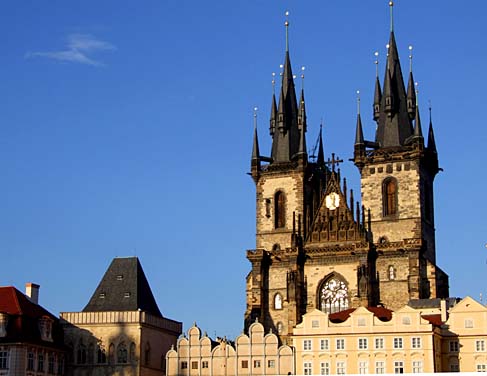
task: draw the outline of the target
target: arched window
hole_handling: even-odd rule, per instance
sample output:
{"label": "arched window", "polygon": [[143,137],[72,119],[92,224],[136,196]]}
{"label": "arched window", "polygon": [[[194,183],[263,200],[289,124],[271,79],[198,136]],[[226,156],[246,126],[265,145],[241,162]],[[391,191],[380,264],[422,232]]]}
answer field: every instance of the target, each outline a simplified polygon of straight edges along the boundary
{"label": "arched window", "polygon": [[88,345],[87,356],[87,360],[88,364],[93,364],[94,362],[94,345],[95,344],[91,343]]}
{"label": "arched window", "polygon": [[127,363],[128,354],[126,344],[125,346],[125,342],[121,341],[117,347],[117,363]]}
{"label": "arched window", "polygon": [[388,268],[388,276],[389,280],[395,280],[396,276],[396,274],[395,269],[393,265],[390,265]]}
{"label": "arched window", "polygon": [[115,348],[113,343],[112,342],[109,346],[109,362],[110,364],[114,364],[115,362]]}
{"label": "arched window", "polygon": [[278,190],[275,194],[274,200],[275,208],[275,227],[276,229],[285,227],[285,196],[283,192]]}
{"label": "arched window", "polygon": [[348,309],[349,305],[348,289],[347,285],[344,280],[339,277],[333,274],[330,278],[326,279],[321,285],[319,292],[319,303],[321,311],[328,313],[332,313],[337,312]]}
{"label": "arched window", "polygon": [[98,344],[97,347],[97,362],[98,364],[102,364],[106,363],[107,359],[106,358],[106,353],[104,348],[102,344]]}
{"label": "arched window", "polygon": [[277,293],[274,298],[274,309],[277,310],[281,310],[282,308],[282,296],[278,293]]}
{"label": "arched window", "polygon": [[135,363],[137,359],[136,358],[136,346],[134,342],[133,341],[130,345],[130,361],[131,363]]}
{"label": "arched window", "polygon": [[87,360],[87,353],[86,346],[80,341],[79,345],[78,343],[77,356],[77,364],[86,364]]}
{"label": "arched window", "polygon": [[397,212],[397,179],[390,177],[385,179],[383,183],[383,215],[386,216],[395,215]]}
{"label": "arched window", "polygon": [[147,342],[145,346],[144,357],[145,366],[149,366],[150,360],[150,354],[151,350],[150,348],[150,344]]}

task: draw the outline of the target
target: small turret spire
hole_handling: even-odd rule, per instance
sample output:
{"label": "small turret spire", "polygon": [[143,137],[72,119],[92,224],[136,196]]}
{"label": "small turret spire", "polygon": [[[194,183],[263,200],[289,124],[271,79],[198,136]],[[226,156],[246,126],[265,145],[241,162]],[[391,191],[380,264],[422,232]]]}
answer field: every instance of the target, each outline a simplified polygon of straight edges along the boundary
{"label": "small turret spire", "polygon": [[427,149],[435,153],[437,153],[437,151],[434,134],[433,130],[432,119],[432,109],[431,104],[430,102],[429,109],[429,117],[430,117],[429,121],[428,140]]}
{"label": "small turret spire", "polygon": [[412,52],[413,48],[410,44],[409,48],[409,52],[410,68],[408,84],[407,95],[407,108],[408,114],[411,120],[415,119],[417,98],[416,97],[415,82],[413,77],[412,66],[413,53]]}
{"label": "small turret spire", "polygon": [[379,79],[379,75],[378,66],[379,62],[378,60],[379,52],[377,51],[373,54],[375,55],[375,59],[374,63],[376,66],[376,78],[374,95],[373,114],[373,119],[377,122],[379,121],[381,106],[382,93]]}
{"label": "small turret spire", "polygon": [[272,91],[273,91],[271,107],[270,125],[269,132],[270,130],[270,135],[273,137],[276,130],[277,110],[276,100],[275,95],[275,72],[273,72],[272,75]]}
{"label": "small turret spire", "polygon": [[423,137],[420,118],[418,100],[418,94],[419,92],[417,88],[418,84],[416,82],[415,87],[416,85],[416,96],[415,117],[415,125],[413,135],[413,140],[423,143]]}
{"label": "small turret spire", "polygon": [[322,136],[322,130],[323,124],[321,121],[320,125],[319,142],[318,149],[317,164],[321,166],[325,165],[324,150]]}
{"label": "small turret spire", "polygon": [[357,118],[356,131],[355,146],[358,147],[363,147],[365,143],[364,140],[362,124],[361,120],[360,107],[360,91],[357,90]]}
{"label": "small turret spire", "polygon": [[257,114],[258,108],[254,107],[253,111],[254,127],[253,150],[252,148],[252,164],[254,164],[254,161],[260,162],[260,154],[258,141],[257,126]]}

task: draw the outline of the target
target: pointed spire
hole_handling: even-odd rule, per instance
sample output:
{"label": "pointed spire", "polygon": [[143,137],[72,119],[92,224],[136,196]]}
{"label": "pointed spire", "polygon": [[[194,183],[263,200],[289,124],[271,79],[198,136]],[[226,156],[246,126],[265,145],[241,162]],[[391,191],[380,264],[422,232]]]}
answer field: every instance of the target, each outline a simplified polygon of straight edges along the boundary
{"label": "pointed spire", "polygon": [[258,140],[257,125],[257,112],[258,108],[254,106],[254,111],[253,115],[254,121],[254,135],[253,140],[252,157],[252,164],[256,163],[260,163],[260,156]]}
{"label": "pointed spire", "polygon": [[392,8],[393,4],[391,0],[390,4],[391,10],[391,30],[389,44],[387,45],[388,51],[383,91],[381,100],[379,120],[376,135],[376,142],[382,147],[400,146],[404,145],[406,140],[412,135],[413,131],[412,123],[408,113],[407,104],[407,96],[402,73],[393,27]]}
{"label": "pointed spire", "polygon": [[410,44],[409,48],[410,54],[409,53],[410,65],[409,78],[408,82],[407,97],[407,107],[408,113],[411,119],[415,119],[416,109],[416,101],[415,82],[413,77],[412,66],[412,60],[413,56],[412,51],[413,48]]}
{"label": "pointed spire", "polygon": [[432,110],[431,105],[430,103],[429,109],[429,113],[430,117],[428,135],[428,140],[427,149],[435,153],[437,152],[437,151],[434,134],[433,130],[432,119]]}
{"label": "pointed spire", "polygon": [[277,110],[275,94],[275,74],[273,71],[272,76],[273,76],[272,83],[273,91],[271,107],[270,128],[270,135],[273,136],[276,130]]}
{"label": "pointed spire", "polygon": [[355,146],[364,146],[364,140],[362,124],[360,110],[360,93],[361,92],[357,91],[357,120],[356,129]]}
{"label": "pointed spire", "polygon": [[[413,135],[413,140],[415,140],[421,142],[423,141],[423,136],[422,132],[420,116],[419,111],[419,106],[417,102],[416,101],[415,111],[415,125]],[[418,92],[416,88],[416,99],[417,101],[417,96]],[[417,87],[417,82],[416,85]]]}
{"label": "pointed spire", "polygon": [[382,97],[382,93],[379,79],[378,70],[378,65],[379,63],[378,58],[379,52],[377,51],[373,54],[375,55],[375,59],[374,63],[376,66],[376,78],[374,96],[374,102],[373,106],[374,114],[373,119],[377,122],[378,122],[380,115],[380,108]]}
{"label": "pointed spire", "polygon": [[394,32],[394,21],[393,8],[394,4],[393,1],[389,1],[390,11],[390,29],[391,33]]}
{"label": "pointed spire", "polygon": [[325,164],[324,151],[322,136],[322,123],[320,124],[319,143],[318,150],[317,163],[319,166],[323,166]]}

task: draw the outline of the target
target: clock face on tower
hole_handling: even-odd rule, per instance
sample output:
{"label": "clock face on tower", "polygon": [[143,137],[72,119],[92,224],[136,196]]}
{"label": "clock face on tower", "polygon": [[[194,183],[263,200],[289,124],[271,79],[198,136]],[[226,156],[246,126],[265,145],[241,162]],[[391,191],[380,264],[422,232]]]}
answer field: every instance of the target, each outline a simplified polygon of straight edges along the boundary
{"label": "clock face on tower", "polygon": [[327,208],[331,210],[335,210],[339,205],[340,201],[340,197],[336,192],[332,192],[325,197],[325,204]]}

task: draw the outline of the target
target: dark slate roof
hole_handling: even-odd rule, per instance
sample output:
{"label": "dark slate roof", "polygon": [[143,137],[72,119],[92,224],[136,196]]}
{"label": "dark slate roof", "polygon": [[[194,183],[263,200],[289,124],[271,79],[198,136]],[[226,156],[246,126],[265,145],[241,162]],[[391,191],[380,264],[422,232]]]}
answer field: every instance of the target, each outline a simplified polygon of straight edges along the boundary
{"label": "dark slate roof", "polygon": [[135,311],[139,310],[147,312],[159,317],[163,317],[157,305],[141,265],[137,257],[128,257],[126,258],[114,258],[94,293],[89,302],[83,310],[85,312],[116,311]]}
{"label": "dark slate roof", "polygon": [[[434,298],[432,299],[413,299],[408,302],[408,306],[413,307],[411,308],[419,309],[424,308],[422,309],[433,308],[440,308],[442,299],[438,298]],[[450,308],[456,305],[456,304],[459,300],[459,298],[451,297],[446,299],[447,301],[447,306]]]}

